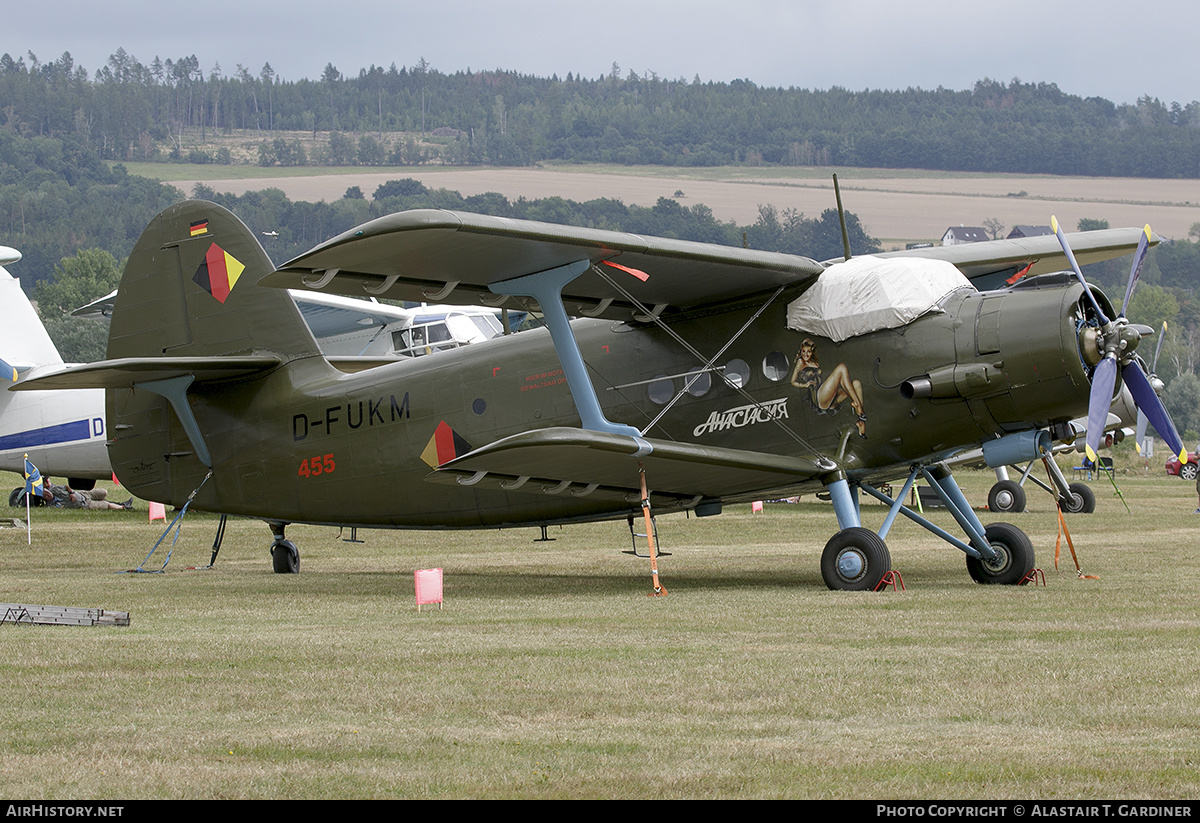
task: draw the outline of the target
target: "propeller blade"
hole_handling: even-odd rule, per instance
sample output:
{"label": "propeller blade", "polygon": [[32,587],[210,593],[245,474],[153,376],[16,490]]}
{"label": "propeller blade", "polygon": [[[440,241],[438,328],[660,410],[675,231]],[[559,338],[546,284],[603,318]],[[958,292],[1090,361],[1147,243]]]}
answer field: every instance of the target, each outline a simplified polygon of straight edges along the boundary
{"label": "propeller blade", "polygon": [[[1090,394],[1086,435],[1086,453],[1089,460],[1095,463],[1098,458],[1097,452],[1104,433],[1110,408],[1112,404],[1118,365],[1114,357],[1108,356],[1101,360],[1094,370]],[[1134,394],[1135,404],[1138,397]]]}
{"label": "propeller blade", "polygon": [[1156,372],[1157,362],[1164,340],[1165,334],[1167,327],[1167,322],[1164,321],[1160,332],[1156,350],[1151,367],[1152,372]]}
{"label": "propeller blade", "polygon": [[1051,226],[1057,237],[1064,251],[1065,255],[1090,302],[1102,327],[1108,325],[1109,320],[1104,313],[1095,297],[1088,286],[1064,233],[1055,216],[1051,216]]}
{"label": "propeller blade", "polygon": [[1132,262],[1130,276],[1120,316],[1125,316],[1134,288],[1139,277],[1148,252],[1151,235],[1150,227],[1146,223],[1141,236]]}
{"label": "propeller blade", "polygon": [[[1142,451],[1142,444],[1145,439],[1148,422],[1145,412],[1138,408],[1136,428],[1135,448],[1140,455]],[[1159,334],[1156,349],[1151,366],[1151,375],[1156,372],[1157,363],[1164,341],[1168,323],[1164,320]]]}
{"label": "propeller blade", "polygon": [[[1122,369],[1122,375],[1140,411],[1144,412],[1149,422],[1163,438],[1171,452],[1179,457],[1181,463],[1187,463],[1187,453],[1182,440],[1161,401],[1155,392],[1141,366],[1136,361],[1132,361]],[[1095,390],[1095,379],[1093,385],[1093,397]]]}

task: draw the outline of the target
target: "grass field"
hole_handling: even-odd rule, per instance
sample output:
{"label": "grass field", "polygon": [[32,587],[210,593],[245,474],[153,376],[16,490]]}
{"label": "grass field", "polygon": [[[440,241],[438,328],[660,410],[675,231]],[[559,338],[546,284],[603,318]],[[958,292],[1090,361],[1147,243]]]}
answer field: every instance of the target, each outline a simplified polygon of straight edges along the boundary
{"label": "grass field", "polygon": [[[707,519],[661,517],[663,598],[650,598],[648,563],[620,552],[630,546],[624,522],[552,529],[553,543],[534,542],[536,528],[499,532],[359,532],[365,543],[342,542],[335,529],[292,526],[287,533],[302,549],[300,575],[274,575],[267,556],[269,532],[261,522],[232,521],[214,569],[198,571],[209,559],[216,517],[189,513],[164,574],[133,574],[164,526],[147,522],[144,502],[135,513],[34,510],[32,548],[23,527],[0,530],[0,576],[6,601],[129,611],[130,627],[0,626],[0,795],[11,798],[1037,798],[1194,798],[1200,795],[1199,565],[1193,552],[1200,523],[1193,484],[1164,476],[1158,460],[1152,473],[1127,468],[1116,478],[1133,512],[1128,514],[1107,481],[1096,481],[1097,514],[1067,517],[1084,572],[1098,579],[1078,578],[1066,547],[1055,571],[1056,516],[1049,497],[1030,488],[1028,512],[1006,516],[1032,537],[1046,586],[982,587],[971,582],[961,555],[902,518],[887,539],[907,590],[873,594],[830,593],[819,578],[819,551],[835,528],[831,506],[811,498],[752,514],[747,505]],[[415,611],[412,571],[445,568],[446,608]],[[972,501],[985,500],[991,472],[958,473]],[[866,524],[878,525],[884,509],[864,503]],[[170,540],[145,565],[161,568]]]}

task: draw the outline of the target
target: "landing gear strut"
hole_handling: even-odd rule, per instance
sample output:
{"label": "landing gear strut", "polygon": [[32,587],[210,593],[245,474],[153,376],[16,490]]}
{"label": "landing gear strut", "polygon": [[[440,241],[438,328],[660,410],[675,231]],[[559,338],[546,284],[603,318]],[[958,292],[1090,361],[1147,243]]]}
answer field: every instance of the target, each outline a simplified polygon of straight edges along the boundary
{"label": "landing gear strut", "polygon": [[[852,591],[875,590],[889,570],[890,556],[884,540],[897,515],[902,514],[966,553],[968,570],[974,580],[981,583],[1019,585],[1034,568],[1034,551],[1029,538],[1019,529],[1009,524],[997,523],[983,526],[947,468],[941,464],[932,467],[914,466],[900,493],[893,499],[868,484],[858,481],[852,487],[842,471],[831,475],[826,482],[841,529],[827,544],[822,557],[822,575],[829,589]],[[960,540],[903,505],[918,476],[924,477],[967,536],[967,541]],[[891,506],[878,533],[861,527],[858,503],[858,490]]]}

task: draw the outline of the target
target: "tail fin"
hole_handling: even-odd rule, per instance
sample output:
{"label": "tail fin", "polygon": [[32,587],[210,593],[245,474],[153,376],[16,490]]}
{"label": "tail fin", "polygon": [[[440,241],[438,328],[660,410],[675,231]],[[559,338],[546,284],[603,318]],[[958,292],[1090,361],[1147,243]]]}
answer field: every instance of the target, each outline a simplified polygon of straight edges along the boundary
{"label": "tail fin", "polygon": [[[4,268],[0,266],[0,359],[21,371],[32,367],[63,364],[62,358],[45,330],[41,320],[23,291],[18,280],[10,275]],[[0,246],[0,262],[9,263],[21,259],[18,252]]]}
{"label": "tail fin", "polygon": [[257,287],[257,282],[275,268],[250,230],[228,210],[210,202],[188,201],[165,209],[146,227],[127,262],[114,305],[107,354],[109,359],[155,356],[200,357],[270,352],[288,359],[319,354],[319,348],[286,290]]}

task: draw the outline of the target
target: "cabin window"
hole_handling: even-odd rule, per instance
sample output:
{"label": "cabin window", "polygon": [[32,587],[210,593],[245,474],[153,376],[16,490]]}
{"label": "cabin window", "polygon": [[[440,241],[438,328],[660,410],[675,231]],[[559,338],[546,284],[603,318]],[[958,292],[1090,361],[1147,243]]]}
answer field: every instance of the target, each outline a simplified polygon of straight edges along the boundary
{"label": "cabin window", "polygon": [[778,382],[784,379],[788,374],[789,363],[786,355],[779,351],[773,351],[764,358],[762,364],[762,371],[765,377],[773,382]]}
{"label": "cabin window", "polygon": [[728,386],[734,388],[744,388],[748,383],[750,375],[750,367],[745,361],[735,358],[727,363],[723,370],[723,377]]}
{"label": "cabin window", "polygon": [[673,380],[665,376],[659,376],[648,384],[648,392],[650,400],[658,405],[663,405],[670,401],[674,395],[675,390]]}
{"label": "cabin window", "polygon": [[685,379],[685,385],[689,394],[695,397],[702,397],[708,393],[712,385],[711,371],[696,369],[689,372]]}

